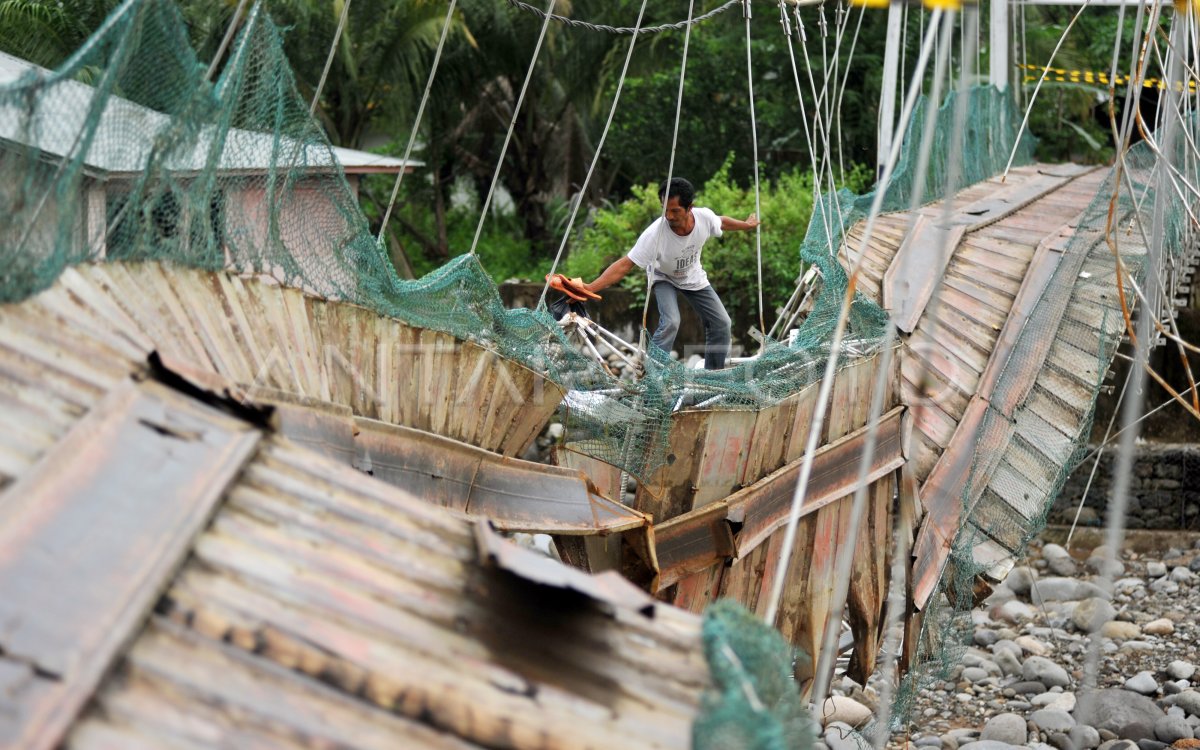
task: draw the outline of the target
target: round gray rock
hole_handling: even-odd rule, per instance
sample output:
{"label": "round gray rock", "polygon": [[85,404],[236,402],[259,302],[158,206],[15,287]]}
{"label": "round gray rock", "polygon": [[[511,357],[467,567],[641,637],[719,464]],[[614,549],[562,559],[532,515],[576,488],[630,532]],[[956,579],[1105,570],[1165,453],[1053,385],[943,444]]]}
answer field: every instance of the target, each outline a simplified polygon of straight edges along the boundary
{"label": "round gray rock", "polygon": [[1186,690],[1173,697],[1172,705],[1178,706],[1183,709],[1186,713],[1191,715],[1200,716],[1200,692],[1193,690]]}
{"label": "round gray rock", "polygon": [[1192,739],[1194,735],[1192,728],[1185,719],[1174,716],[1166,716],[1155,723],[1153,727],[1154,735],[1157,740],[1169,744],[1181,739]]}
{"label": "round gray rock", "polygon": [[1106,599],[1098,597],[1092,597],[1081,601],[1076,605],[1071,615],[1072,620],[1080,631],[1087,633],[1094,632],[1106,623],[1113,620],[1116,616],[1116,610]]}
{"label": "round gray rock", "polygon": [[[1016,594],[1020,596],[1025,596],[1029,594],[1031,585],[1037,580],[1037,574],[1035,570],[1028,566],[1018,566],[1013,569],[1006,578],[1005,582],[1009,588]],[[1196,558],[1200,561],[1200,556]]]}
{"label": "round gray rock", "polygon": [[1070,676],[1063,667],[1044,657],[1030,656],[1022,665],[1021,674],[1026,681],[1038,681],[1049,687],[1067,687],[1070,683]]}
{"label": "round gray rock", "polygon": [[1017,750],[1023,745],[1012,745],[1007,743],[989,740],[979,740],[960,745],[958,750]]}
{"label": "round gray rock", "polygon": [[1027,740],[1027,722],[1021,715],[1013,713],[1003,713],[989,719],[982,730],[980,737],[981,741],[996,741],[1014,745],[1023,745]]}
{"label": "round gray rock", "polygon": [[1067,711],[1047,708],[1033,712],[1028,718],[1044,732],[1059,732],[1066,733],[1078,723]]}
{"label": "round gray rock", "polygon": [[1166,670],[1169,676],[1176,680],[1189,680],[1195,674],[1197,670],[1196,666],[1187,661],[1179,660],[1175,660],[1168,665]]}
{"label": "round gray rock", "polygon": [[1125,689],[1148,696],[1153,695],[1158,692],[1159,686],[1152,672],[1148,671],[1142,671],[1131,677],[1125,680],[1124,685]]}
{"label": "round gray rock", "polygon": [[1068,735],[1071,740],[1073,745],[1076,750],[1090,750],[1099,746],[1101,742],[1101,740],[1098,730],[1090,726],[1077,724],[1069,731]]}
{"label": "round gray rock", "polygon": [[985,669],[978,667],[968,667],[962,670],[962,679],[972,683],[978,683],[988,678],[989,674]]}
{"label": "round gray rock", "polygon": [[871,747],[865,738],[848,725],[842,722],[832,722],[826,726],[822,739],[831,750],[866,750]]}
{"label": "round gray rock", "polygon": [[1168,569],[1164,563],[1156,561],[1150,561],[1146,566],[1147,576],[1151,578],[1159,578],[1167,575]]}
{"label": "round gray rock", "polygon": [[1107,730],[1120,736],[1121,730],[1130,725],[1139,722],[1149,727],[1166,714],[1151,700],[1141,695],[1119,688],[1108,688],[1079,696],[1078,704],[1073,714],[1078,723],[1091,726],[1099,730]]}

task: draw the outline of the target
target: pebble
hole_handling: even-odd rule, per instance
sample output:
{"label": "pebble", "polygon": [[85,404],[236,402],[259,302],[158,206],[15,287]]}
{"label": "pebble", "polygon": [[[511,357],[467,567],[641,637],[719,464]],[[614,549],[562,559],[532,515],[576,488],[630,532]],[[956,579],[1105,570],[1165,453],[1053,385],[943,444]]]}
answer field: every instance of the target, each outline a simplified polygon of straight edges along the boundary
{"label": "pebble", "polygon": [[1002,742],[1012,745],[1023,745],[1027,740],[1027,723],[1025,718],[1019,714],[1013,713],[1004,713],[993,717],[986,722],[980,734],[980,740]]}
{"label": "pebble", "polygon": [[852,727],[857,727],[869,721],[873,714],[869,708],[861,703],[849,697],[835,695],[825,700],[822,709],[822,716],[827,726],[836,723],[843,723]]}
{"label": "pebble", "polygon": [[1134,676],[1127,679],[1124,683],[1124,687],[1128,690],[1148,696],[1153,695],[1158,692],[1159,686],[1152,672],[1148,671],[1141,671]]}
{"label": "pebble", "polygon": [[[1034,543],[1028,563],[1014,568],[981,607],[971,613],[968,648],[957,658],[950,682],[934,683],[921,692],[910,728],[922,731],[911,743],[926,750],[1008,750],[1015,747],[1046,750],[1200,750],[1200,626],[1195,615],[1200,610],[1200,554],[1176,550],[1158,554],[1125,554],[1112,569],[1115,584],[1091,573],[1102,568],[1102,550],[1081,565],[1060,546]],[[1098,629],[1100,658],[1097,675],[1100,687],[1087,695],[1079,692],[1092,644],[1091,629]],[[850,750],[850,746],[827,741],[830,750]],[[897,750],[902,742],[896,735],[888,747]]]}

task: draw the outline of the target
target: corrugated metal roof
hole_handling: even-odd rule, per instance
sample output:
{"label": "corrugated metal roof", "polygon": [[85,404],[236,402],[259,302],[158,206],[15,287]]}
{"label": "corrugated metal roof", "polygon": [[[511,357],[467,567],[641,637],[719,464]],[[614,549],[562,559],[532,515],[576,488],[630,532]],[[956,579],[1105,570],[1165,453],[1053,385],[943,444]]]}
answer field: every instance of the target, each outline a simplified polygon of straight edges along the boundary
{"label": "corrugated metal roof", "polygon": [[[84,131],[95,89],[79,81],[59,80],[43,92],[30,113],[14,107],[0,107],[0,138],[60,157],[76,149],[76,135]],[[142,173],[155,145],[154,135],[171,127],[172,117],[114,95],[107,97],[95,135],[83,162],[88,169],[109,176]],[[301,145],[283,136],[280,147],[290,156],[293,168],[321,171],[339,165],[347,174],[388,173],[423,166],[423,162],[402,159],[334,146]],[[278,160],[274,135],[233,128],[225,133],[216,168],[223,171],[240,173],[266,171]],[[172,171],[197,172],[207,169],[217,128],[209,126],[196,137],[194,146],[185,153],[168,153],[165,164]],[[0,53],[0,86],[11,85],[25,78],[48,77],[56,74],[8,54]]]}

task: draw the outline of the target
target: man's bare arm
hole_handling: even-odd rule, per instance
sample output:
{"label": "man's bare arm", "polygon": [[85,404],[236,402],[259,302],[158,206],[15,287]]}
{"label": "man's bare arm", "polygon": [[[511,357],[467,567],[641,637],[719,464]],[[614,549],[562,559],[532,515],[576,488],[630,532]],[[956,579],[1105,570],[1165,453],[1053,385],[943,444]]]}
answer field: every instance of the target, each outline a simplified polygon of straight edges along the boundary
{"label": "man's bare arm", "polygon": [[627,256],[623,256],[611,264],[595,281],[585,285],[586,288],[594,293],[602,290],[619,282],[635,265],[631,259]]}
{"label": "man's bare arm", "polygon": [[756,214],[752,213],[745,221],[738,220],[727,216],[721,216],[720,219],[722,231],[744,231],[753,229],[759,226],[760,222]]}

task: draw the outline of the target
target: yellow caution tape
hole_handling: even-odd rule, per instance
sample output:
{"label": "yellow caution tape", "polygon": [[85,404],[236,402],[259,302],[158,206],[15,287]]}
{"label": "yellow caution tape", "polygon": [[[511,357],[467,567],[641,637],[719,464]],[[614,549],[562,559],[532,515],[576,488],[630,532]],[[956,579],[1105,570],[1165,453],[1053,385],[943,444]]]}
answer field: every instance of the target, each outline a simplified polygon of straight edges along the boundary
{"label": "yellow caution tape", "polygon": [[[966,5],[973,6],[978,5],[978,0],[920,0],[920,4],[930,10],[948,10],[959,11]],[[890,6],[890,0],[850,0],[851,6],[873,9],[884,9]],[[910,2],[906,4],[916,5],[916,2]],[[1192,0],[1199,3],[1199,0]]]}
{"label": "yellow caution tape", "polygon": [[[1036,82],[1042,78],[1042,72],[1046,73],[1045,79],[1049,81],[1069,83],[1080,83],[1125,86],[1130,80],[1130,76],[1121,75],[1111,78],[1108,73],[1102,72],[1085,71],[1017,64],[1017,68],[1033,72],[1035,75],[1024,75],[1024,82]],[[1158,78],[1145,78],[1142,84],[1145,88],[1164,90],[1169,86],[1166,81]],[[1188,84],[1189,91],[1197,91],[1197,83],[1196,79],[1189,79]],[[1176,83],[1175,90],[1181,90],[1182,86]]]}

